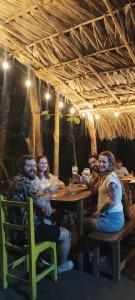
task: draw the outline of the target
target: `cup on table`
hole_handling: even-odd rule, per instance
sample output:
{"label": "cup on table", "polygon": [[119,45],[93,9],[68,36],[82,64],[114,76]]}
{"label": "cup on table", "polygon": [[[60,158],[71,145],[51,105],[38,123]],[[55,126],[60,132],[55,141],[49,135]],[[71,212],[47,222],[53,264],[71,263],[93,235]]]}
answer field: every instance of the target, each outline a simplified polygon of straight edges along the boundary
{"label": "cup on table", "polygon": [[83,177],[84,175],[85,177],[90,176],[90,169],[88,168],[84,168],[84,169],[82,173]]}
{"label": "cup on table", "polygon": [[73,167],[72,165],[72,173],[73,175],[78,173],[78,167],[74,165]]}
{"label": "cup on table", "polygon": [[69,186],[72,186],[74,182],[73,178],[69,178]]}

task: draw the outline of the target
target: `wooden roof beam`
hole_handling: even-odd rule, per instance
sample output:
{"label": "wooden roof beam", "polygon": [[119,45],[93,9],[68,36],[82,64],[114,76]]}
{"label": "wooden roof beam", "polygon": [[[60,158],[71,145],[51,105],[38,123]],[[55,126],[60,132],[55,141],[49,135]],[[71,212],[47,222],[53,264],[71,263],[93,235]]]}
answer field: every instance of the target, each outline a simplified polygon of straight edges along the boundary
{"label": "wooden roof beam", "polygon": [[[35,64],[39,66],[39,67],[45,71],[46,75],[48,75],[49,77],[50,73],[48,69],[47,71],[47,68],[43,67],[42,63],[37,59],[29,53],[28,52],[24,47],[25,46],[19,45],[21,44],[12,37],[11,39],[10,37],[11,42],[14,43],[18,50],[25,54],[25,56],[31,59],[31,62],[35,62]],[[82,101],[86,102],[87,105],[88,103],[89,102],[82,99],[82,98],[78,92],[73,90],[72,88],[71,88],[64,82],[56,76],[55,77],[55,81],[60,84],[64,86],[66,90],[67,89],[69,91],[69,95],[73,94],[73,95],[81,101],[84,100]],[[34,68],[33,66],[33,70],[34,72]],[[76,103],[74,102],[73,102],[74,104]],[[32,69],[32,66],[31,67]],[[53,83],[52,84],[53,86]]]}
{"label": "wooden roof beam", "polygon": [[26,9],[23,9],[23,13],[22,11],[21,13],[19,8],[19,12],[15,14],[16,15],[11,14],[11,17],[10,17],[2,23],[0,23],[0,27],[4,27],[4,25],[13,21],[14,20],[16,20],[16,18],[21,17],[27,13],[30,13],[36,9],[37,9],[37,5],[31,5],[30,7],[26,7]]}
{"label": "wooden roof beam", "polygon": [[[105,74],[105,75],[110,73],[117,72],[125,71],[129,69],[130,70],[134,70],[135,72],[134,67],[135,69],[134,63],[133,65],[129,67],[130,66],[125,67],[117,68],[105,71],[100,71],[99,73],[100,75]],[[79,75],[74,75],[72,79],[65,80],[65,82],[69,83],[69,82],[79,79],[83,80],[84,78],[84,80],[90,78],[91,76],[89,75],[92,75],[92,72],[90,71],[87,72],[86,71],[84,75],[81,75],[77,76]]]}
{"label": "wooden roof beam", "polygon": [[125,47],[126,47],[131,58],[134,64],[135,64],[135,56],[130,46],[129,45],[124,32],[122,31],[121,26],[120,26],[118,21],[114,13],[111,5],[109,1],[110,0],[102,0],[106,6],[110,14],[116,29],[119,34],[121,39],[125,45]]}
{"label": "wooden roof beam", "polygon": [[[75,59],[65,61],[65,62],[60,63],[53,65],[47,68],[49,69],[50,69],[50,70],[55,68],[56,67],[62,66],[68,64],[76,62],[79,62],[77,61],[84,59],[82,58],[86,59],[90,57],[97,56],[101,54],[104,54],[108,52],[120,50],[126,48],[125,44],[123,45],[117,46],[109,48],[96,52],[86,55],[82,56],[84,57],[79,57]],[[131,41],[131,42],[128,43],[130,44],[134,44],[135,42],[135,41]]]}
{"label": "wooden roof beam", "polygon": [[96,70],[90,65],[88,67],[95,76],[104,87],[116,102],[116,103],[120,104],[121,103],[117,96],[115,94],[108,86],[104,80]]}
{"label": "wooden roof beam", "polygon": [[[75,26],[69,28],[63,31],[62,34],[68,33],[72,30],[79,29],[80,26],[84,26],[94,23],[92,22],[97,22],[104,19],[104,17],[108,17],[112,15],[111,14],[109,11],[109,13],[101,15],[102,16],[96,17],[94,18],[79,24]],[[57,33],[51,35],[46,37],[47,38],[43,38],[38,40],[34,42],[27,46],[29,47],[33,46],[38,43],[40,43],[45,40],[61,35],[61,32],[57,32]],[[114,15],[123,10],[125,6],[123,7],[118,10],[118,9],[114,11],[113,12]],[[135,3],[130,3],[130,6],[135,6]]]}
{"label": "wooden roof beam", "polygon": [[110,112],[110,113],[115,110],[119,111],[120,112],[130,112],[128,111],[133,112],[135,109],[135,102],[132,102],[130,105],[129,103],[121,106],[122,105],[110,105],[98,107],[89,109],[80,109],[81,112],[85,112],[90,111],[92,113],[98,113],[96,112],[102,113],[106,113]]}

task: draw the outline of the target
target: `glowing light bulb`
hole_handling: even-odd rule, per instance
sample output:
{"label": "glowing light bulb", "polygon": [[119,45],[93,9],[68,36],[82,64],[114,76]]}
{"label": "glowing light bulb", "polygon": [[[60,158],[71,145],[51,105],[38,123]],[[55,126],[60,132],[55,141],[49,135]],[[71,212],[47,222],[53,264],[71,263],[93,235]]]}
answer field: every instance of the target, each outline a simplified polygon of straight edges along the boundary
{"label": "glowing light bulb", "polygon": [[9,63],[6,61],[5,60],[2,64],[3,69],[6,70],[9,68]]}
{"label": "glowing light bulb", "polygon": [[119,113],[117,110],[114,114],[116,118],[118,118],[120,113]]}
{"label": "glowing light bulb", "polygon": [[60,100],[59,107],[62,108],[64,107],[64,103],[61,101]]}
{"label": "glowing light bulb", "polygon": [[30,80],[26,80],[25,85],[27,86],[25,87],[30,87],[31,85],[31,81]]}
{"label": "glowing light bulb", "polygon": [[52,95],[48,92],[45,93],[45,98],[46,100],[50,100],[51,96]]}
{"label": "glowing light bulb", "polygon": [[81,112],[83,113],[81,114],[84,119],[85,116],[85,112]]}
{"label": "glowing light bulb", "polygon": [[70,112],[72,114],[74,114],[75,110],[75,108],[73,107],[71,107]]}
{"label": "glowing light bulb", "polygon": [[94,123],[94,119],[92,114],[89,112],[87,112],[87,116],[89,120],[93,123]]}
{"label": "glowing light bulb", "polygon": [[100,119],[100,115],[98,114],[96,114],[95,117],[96,120],[99,120]]}

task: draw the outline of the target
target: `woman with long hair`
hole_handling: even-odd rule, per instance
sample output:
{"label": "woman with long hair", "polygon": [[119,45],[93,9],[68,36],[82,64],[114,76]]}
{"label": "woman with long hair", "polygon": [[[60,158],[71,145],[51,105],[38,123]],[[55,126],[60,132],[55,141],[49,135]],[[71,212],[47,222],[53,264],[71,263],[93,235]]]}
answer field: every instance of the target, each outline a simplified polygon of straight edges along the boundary
{"label": "woman with long hair", "polygon": [[49,172],[49,165],[47,157],[43,155],[44,156],[39,156],[36,161],[37,161],[37,175],[39,179],[40,189],[40,190],[44,192],[47,189],[54,190],[54,191],[65,186],[63,182],[58,179],[57,176],[54,175]]}
{"label": "woman with long hair", "polygon": [[92,216],[84,220],[84,225],[85,229],[87,232],[91,231],[114,232],[118,231],[123,227],[125,222],[124,218],[123,207],[121,200],[122,200],[122,189],[121,184],[115,172],[115,159],[112,153],[108,151],[104,151],[100,153],[99,158],[99,169],[100,173],[98,185],[98,197],[97,212],[92,215]]}

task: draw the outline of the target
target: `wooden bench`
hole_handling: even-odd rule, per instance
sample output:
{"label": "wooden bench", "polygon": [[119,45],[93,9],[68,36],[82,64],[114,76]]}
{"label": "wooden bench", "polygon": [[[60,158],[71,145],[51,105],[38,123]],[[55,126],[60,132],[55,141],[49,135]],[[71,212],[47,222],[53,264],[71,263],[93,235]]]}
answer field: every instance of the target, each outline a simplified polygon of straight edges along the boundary
{"label": "wooden bench", "polygon": [[[93,251],[93,273],[95,276],[99,276],[100,272],[101,271],[109,274],[112,276],[113,280],[117,282],[120,281],[122,268],[123,269],[124,268],[126,264],[135,254],[135,247],[133,248],[132,249],[124,259],[125,260],[121,261],[121,253],[120,249],[121,245],[121,241],[129,234],[132,232],[135,227],[135,204],[131,206],[131,219],[127,222],[126,223],[123,229],[115,233],[92,232],[89,235],[90,240],[96,241],[96,245]],[[101,247],[104,243],[108,244],[111,246],[112,252],[112,258],[111,265],[108,264],[102,261],[100,253]]]}

